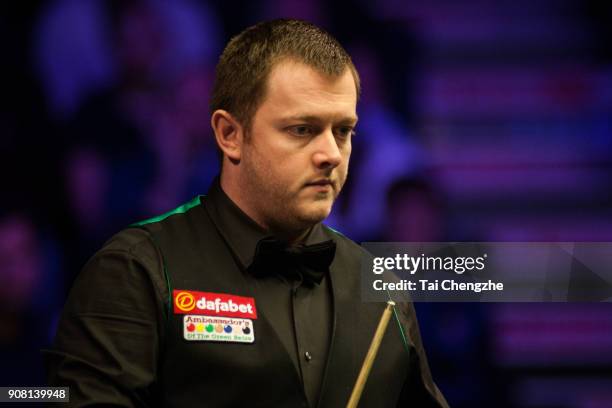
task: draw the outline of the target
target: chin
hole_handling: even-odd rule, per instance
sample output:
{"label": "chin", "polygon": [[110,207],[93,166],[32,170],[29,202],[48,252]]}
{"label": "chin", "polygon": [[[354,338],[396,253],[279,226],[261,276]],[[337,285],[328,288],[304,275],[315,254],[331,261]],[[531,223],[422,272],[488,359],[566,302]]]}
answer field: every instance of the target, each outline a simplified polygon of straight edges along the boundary
{"label": "chin", "polygon": [[312,208],[305,211],[301,212],[300,217],[304,222],[311,224],[315,224],[320,222],[324,220],[330,214],[331,210],[331,206],[327,205],[316,206],[316,208]]}

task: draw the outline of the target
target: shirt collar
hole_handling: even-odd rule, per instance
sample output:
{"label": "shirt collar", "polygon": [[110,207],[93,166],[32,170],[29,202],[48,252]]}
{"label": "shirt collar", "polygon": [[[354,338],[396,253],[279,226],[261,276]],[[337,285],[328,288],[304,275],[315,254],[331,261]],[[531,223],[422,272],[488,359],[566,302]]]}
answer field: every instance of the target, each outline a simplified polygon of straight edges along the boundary
{"label": "shirt collar", "polygon": [[[260,226],[239,208],[227,195],[220,186],[219,176],[213,182],[204,200],[204,206],[214,224],[240,263],[244,271],[251,265],[258,242],[263,239],[274,238],[272,234]],[[320,243],[329,239],[324,230],[321,223],[317,223],[310,230],[305,240],[305,245],[310,245]]]}

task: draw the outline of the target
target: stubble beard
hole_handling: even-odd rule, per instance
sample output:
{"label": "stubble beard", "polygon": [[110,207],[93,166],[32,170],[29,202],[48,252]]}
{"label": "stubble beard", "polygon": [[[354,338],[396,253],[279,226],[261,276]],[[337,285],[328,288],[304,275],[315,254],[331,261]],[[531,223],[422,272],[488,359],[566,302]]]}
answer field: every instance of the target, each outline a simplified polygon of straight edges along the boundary
{"label": "stubble beard", "polygon": [[299,207],[311,205],[308,203],[301,203],[303,191],[303,186],[298,186],[296,191],[288,191],[287,186],[282,184],[278,176],[271,171],[272,165],[264,160],[255,152],[256,148],[251,146],[252,151],[246,154],[243,162],[245,171],[244,186],[248,197],[251,197],[251,205],[257,212],[268,229],[291,235],[305,231],[323,220],[328,216],[334,201],[344,181],[339,179],[331,192],[315,197],[314,201],[326,201],[330,199],[327,195],[332,194],[332,201],[329,210],[321,208],[312,209]]}

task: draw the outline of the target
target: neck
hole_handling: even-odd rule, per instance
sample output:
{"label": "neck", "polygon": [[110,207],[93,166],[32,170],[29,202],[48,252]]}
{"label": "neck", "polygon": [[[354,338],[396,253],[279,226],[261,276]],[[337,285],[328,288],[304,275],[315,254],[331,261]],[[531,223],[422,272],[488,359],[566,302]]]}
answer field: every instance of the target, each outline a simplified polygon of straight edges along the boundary
{"label": "neck", "polygon": [[296,245],[305,241],[313,226],[302,228],[290,229],[285,225],[277,225],[271,222],[266,221],[264,217],[254,210],[255,206],[248,201],[240,191],[239,183],[236,182],[223,171],[220,178],[220,184],[223,191],[237,207],[264,230],[276,238],[290,245]]}
{"label": "neck", "polygon": [[304,230],[288,232],[289,231],[281,231],[273,229],[267,229],[271,234],[282,242],[286,242],[290,246],[294,246],[299,244],[305,242],[307,237],[311,231],[312,227]]}

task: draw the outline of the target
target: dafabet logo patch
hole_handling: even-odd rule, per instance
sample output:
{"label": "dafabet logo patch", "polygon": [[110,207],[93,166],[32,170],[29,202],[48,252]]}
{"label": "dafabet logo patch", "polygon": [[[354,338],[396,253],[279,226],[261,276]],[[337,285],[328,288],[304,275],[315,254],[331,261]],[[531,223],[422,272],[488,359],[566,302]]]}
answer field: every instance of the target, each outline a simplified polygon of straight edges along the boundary
{"label": "dafabet logo patch", "polygon": [[173,305],[175,314],[185,314],[215,316],[234,317],[252,319],[257,319],[257,313],[254,298],[250,297],[245,297],[227,294],[184,290],[173,290]]}

